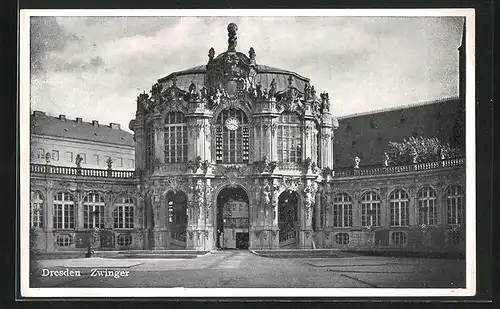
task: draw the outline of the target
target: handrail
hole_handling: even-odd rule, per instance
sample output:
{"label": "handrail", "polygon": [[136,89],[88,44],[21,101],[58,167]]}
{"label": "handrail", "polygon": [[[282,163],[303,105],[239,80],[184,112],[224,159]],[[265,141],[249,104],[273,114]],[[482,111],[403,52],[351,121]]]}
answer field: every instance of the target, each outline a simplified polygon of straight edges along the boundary
{"label": "handrail", "polygon": [[465,158],[452,158],[444,160],[429,162],[422,162],[411,164],[404,165],[386,166],[369,166],[361,167],[357,169],[353,167],[349,168],[334,168],[333,177],[343,177],[362,176],[379,175],[390,174],[405,173],[415,171],[419,171],[436,169],[446,167],[452,167],[461,166],[465,165]]}
{"label": "handrail", "polygon": [[73,167],[59,166],[48,165],[38,164],[30,164],[30,173],[41,173],[74,176],[93,177],[112,178],[131,179],[135,177],[135,171],[125,170],[116,170],[94,169]]}

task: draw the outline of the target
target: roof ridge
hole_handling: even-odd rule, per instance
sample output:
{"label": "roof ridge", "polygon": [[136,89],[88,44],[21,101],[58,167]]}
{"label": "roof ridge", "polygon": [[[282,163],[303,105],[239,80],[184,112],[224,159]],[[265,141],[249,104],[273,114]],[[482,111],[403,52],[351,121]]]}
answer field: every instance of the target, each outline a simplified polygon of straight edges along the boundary
{"label": "roof ridge", "polygon": [[337,117],[338,120],[368,115],[373,114],[398,110],[405,109],[427,105],[436,104],[459,99],[459,96],[450,96],[432,100],[422,101],[414,103],[410,103],[408,104],[391,107],[383,108],[370,111],[364,112],[355,113]]}

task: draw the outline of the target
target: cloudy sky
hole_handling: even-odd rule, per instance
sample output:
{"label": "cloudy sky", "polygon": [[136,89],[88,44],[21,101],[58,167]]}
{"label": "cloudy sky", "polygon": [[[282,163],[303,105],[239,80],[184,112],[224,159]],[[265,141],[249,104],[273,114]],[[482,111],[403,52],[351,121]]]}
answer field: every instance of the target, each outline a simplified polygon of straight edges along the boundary
{"label": "cloudy sky", "polygon": [[227,24],[234,21],[238,26],[237,50],[247,54],[250,47],[255,48],[257,63],[294,71],[309,78],[318,91],[328,91],[334,116],[340,116],[382,108],[393,107],[458,95],[458,48],[461,42],[463,17],[418,17],[408,18],[382,17],[378,18],[368,17],[31,17],[30,42],[31,82],[31,110],[44,110],[51,115],[65,114],[69,118],[82,117],[84,121],[98,120],[102,123],[117,122],[127,131],[129,120],[134,119],[137,95],[144,90],[149,91],[156,80],[172,72],[207,63],[209,47],[214,47],[217,55],[227,49]]}

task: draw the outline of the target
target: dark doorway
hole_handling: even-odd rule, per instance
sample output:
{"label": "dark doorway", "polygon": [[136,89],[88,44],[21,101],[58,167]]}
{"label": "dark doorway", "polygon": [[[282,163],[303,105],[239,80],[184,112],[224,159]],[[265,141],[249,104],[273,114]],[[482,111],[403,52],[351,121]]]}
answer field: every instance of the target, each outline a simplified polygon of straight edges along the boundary
{"label": "dark doorway", "polygon": [[241,233],[236,233],[236,248],[239,249],[248,249],[249,245],[249,233],[243,233],[239,232]]}
{"label": "dark doorway", "polygon": [[[228,248],[248,248],[249,236],[248,237],[249,226],[248,215],[249,206],[248,204],[249,200],[245,191],[240,187],[228,187],[221,190],[217,197],[216,234],[216,246],[221,249]],[[238,234],[245,234],[248,236],[238,236]]]}

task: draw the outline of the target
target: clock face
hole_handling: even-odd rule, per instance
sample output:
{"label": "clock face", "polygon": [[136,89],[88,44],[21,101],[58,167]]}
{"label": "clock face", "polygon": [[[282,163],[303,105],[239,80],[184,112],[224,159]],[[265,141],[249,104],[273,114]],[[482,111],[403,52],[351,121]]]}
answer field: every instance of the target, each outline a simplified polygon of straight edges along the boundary
{"label": "clock face", "polygon": [[227,129],[232,131],[238,129],[239,125],[239,123],[238,119],[231,117],[226,120],[225,125]]}

